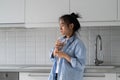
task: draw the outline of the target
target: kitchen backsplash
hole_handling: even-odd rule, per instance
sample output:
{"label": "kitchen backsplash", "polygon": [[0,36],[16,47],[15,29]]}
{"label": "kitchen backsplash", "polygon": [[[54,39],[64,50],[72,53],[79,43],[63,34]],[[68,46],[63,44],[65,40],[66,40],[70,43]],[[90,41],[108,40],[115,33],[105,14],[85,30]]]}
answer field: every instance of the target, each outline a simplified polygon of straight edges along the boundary
{"label": "kitchen backsplash", "polygon": [[[46,63],[50,63],[49,59],[47,59],[44,61],[43,62],[42,58],[49,58],[49,54],[48,54],[50,50],[53,46],[55,41],[60,35],[58,30],[60,29],[56,28],[43,28],[31,29],[15,28],[11,28],[5,29],[7,28],[1,28],[0,31],[0,64],[24,64],[28,63],[33,64],[35,63],[40,64],[46,62]],[[102,51],[99,51],[98,56],[99,59],[103,60],[105,65],[112,65],[110,64],[116,65],[120,65],[120,27],[84,27],[86,28],[82,28],[79,32],[81,33],[77,36],[80,36],[83,41],[84,42],[87,49],[87,58],[86,65],[94,65],[95,53],[95,45],[96,35],[100,34],[102,38]],[[41,56],[37,53],[46,53],[45,55]],[[33,54],[31,53],[35,53],[35,55]],[[31,59],[34,58],[36,59]]]}

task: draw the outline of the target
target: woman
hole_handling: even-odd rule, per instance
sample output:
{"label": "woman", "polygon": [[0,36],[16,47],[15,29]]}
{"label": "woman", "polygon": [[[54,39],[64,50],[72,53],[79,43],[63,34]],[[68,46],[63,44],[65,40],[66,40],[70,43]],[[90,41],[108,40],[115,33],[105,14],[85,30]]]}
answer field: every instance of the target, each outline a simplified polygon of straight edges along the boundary
{"label": "woman", "polygon": [[80,25],[77,19],[79,16],[77,14],[73,13],[72,14],[68,14],[61,16],[59,20],[60,26],[60,31],[63,36],[64,37],[61,37],[56,41],[55,46],[51,51],[51,59],[53,62],[53,66],[50,73],[49,78],[48,80],[82,80],[83,76],[85,63],[86,49],[83,42],[77,37],[75,33],[77,32],[80,27]]}

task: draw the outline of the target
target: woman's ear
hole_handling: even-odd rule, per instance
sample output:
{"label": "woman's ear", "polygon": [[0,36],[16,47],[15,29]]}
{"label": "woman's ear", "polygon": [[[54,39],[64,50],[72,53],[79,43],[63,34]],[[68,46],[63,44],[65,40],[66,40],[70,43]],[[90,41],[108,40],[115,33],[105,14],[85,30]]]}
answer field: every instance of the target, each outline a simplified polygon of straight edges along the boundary
{"label": "woman's ear", "polygon": [[70,25],[70,29],[73,30],[74,26],[74,24],[72,22]]}

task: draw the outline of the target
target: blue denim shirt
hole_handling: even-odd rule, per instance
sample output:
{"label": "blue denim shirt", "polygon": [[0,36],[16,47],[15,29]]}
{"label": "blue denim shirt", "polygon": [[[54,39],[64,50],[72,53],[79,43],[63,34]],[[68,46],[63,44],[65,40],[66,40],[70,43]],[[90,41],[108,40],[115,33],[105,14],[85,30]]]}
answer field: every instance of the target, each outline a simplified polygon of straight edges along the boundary
{"label": "blue denim shirt", "polygon": [[[86,49],[84,43],[75,35],[74,35],[70,38],[69,38],[65,46],[64,46],[62,51],[67,54],[71,57],[71,61],[69,63],[67,60],[63,58],[60,59],[60,61],[58,73],[58,80],[83,80],[83,76],[85,64],[86,56]],[[50,54],[50,57],[53,62],[53,66],[50,73],[48,80],[55,80],[55,74],[57,63],[57,57],[53,57],[52,52],[53,54],[54,49],[54,47],[50,52],[51,56]],[[65,37],[61,37],[61,40],[65,39]]]}

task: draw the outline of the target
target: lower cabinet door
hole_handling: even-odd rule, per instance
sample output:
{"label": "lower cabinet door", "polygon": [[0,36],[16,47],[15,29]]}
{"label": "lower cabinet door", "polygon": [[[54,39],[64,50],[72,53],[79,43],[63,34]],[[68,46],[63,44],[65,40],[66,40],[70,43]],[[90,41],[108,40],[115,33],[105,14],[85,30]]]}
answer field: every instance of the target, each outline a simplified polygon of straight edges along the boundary
{"label": "lower cabinet door", "polygon": [[48,80],[48,77],[49,73],[21,73],[20,71],[19,76],[19,80]]}
{"label": "lower cabinet door", "polygon": [[105,74],[97,73],[85,73],[84,75],[84,79],[82,80],[107,80],[105,78]]}
{"label": "lower cabinet door", "polygon": [[0,80],[19,80],[19,72],[0,72]]}
{"label": "lower cabinet door", "polygon": [[120,80],[120,73],[117,73],[117,80]]}
{"label": "lower cabinet door", "polygon": [[[84,80],[116,80],[116,73],[85,73],[84,76]],[[117,80],[119,80],[118,78]]]}

